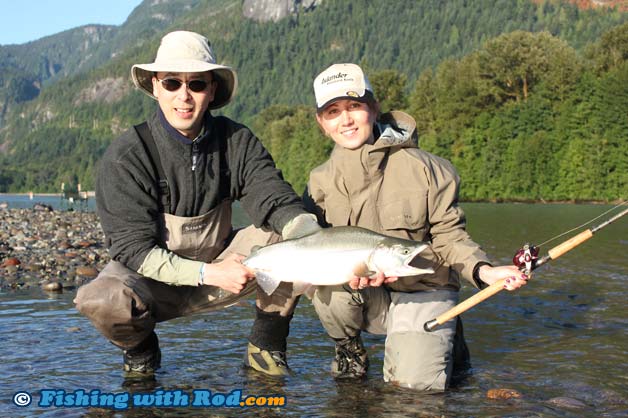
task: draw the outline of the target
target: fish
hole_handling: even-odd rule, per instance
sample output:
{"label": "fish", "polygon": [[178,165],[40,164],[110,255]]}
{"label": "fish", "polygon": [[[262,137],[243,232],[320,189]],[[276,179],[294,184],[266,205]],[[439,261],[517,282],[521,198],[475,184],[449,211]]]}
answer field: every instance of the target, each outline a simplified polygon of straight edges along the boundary
{"label": "fish", "polygon": [[282,282],[292,282],[294,287],[293,294],[303,294],[311,286],[337,285],[347,283],[352,276],[369,277],[381,271],[387,277],[412,276],[433,273],[431,268],[416,268],[408,264],[430,244],[424,242],[408,240],[384,235],[360,227],[350,226],[327,227],[298,239],[290,239],[253,249],[251,254],[241,262],[255,273],[257,283],[266,294],[271,295]]}

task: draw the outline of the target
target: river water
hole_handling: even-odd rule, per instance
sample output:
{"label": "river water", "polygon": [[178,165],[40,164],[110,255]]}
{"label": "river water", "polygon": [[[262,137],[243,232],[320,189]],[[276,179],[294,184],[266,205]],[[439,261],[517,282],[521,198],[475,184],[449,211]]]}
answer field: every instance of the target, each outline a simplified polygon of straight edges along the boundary
{"label": "river water", "polygon": [[[628,417],[628,318],[626,310],[628,275],[628,217],[598,232],[591,240],[538,270],[529,284],[516,292],[502,292],[464,314],[465,332],[472,357],[472,374],[445,394],[425,395],[387,385],[382,381],[383,337],[364,335],[371,362],[367,380],[358,382],[335,382],[328,373],[334,347],[318,321],[310,302],[303,297],[292,322],[288,356],[295,375],[278,381],[243,369],[241,361],[252,320],[253,301],[248,300],[227,310],[174,320],[157,326],[163,354],[162,366],[153,382],[133,382],[122,379],[120,351],[105,340],[73,307],[74,290],[55,295],[33,290],[27,293],[0,293],[0,416],[87,417],[217,416],[400,417],[426,416],[465,417]],[[539,243],[584,222],[608,209],[606,205],[463,204],[468,220],[468,230],[497,263],[509,263],[514,252],[525,242]],[[40,406],[45,389],[54,394],[76,394],[79,390],[119,395],[176,393],[193,395],[194,391],[227,395],[241,392],[242,396],[285,395],[286,406],[233,408],[221,407],[133,407],[127,410],[82,407]],[[515,389],[522,397],[509,399],[488,399],[488,389]],[[33,403],[18,408],[13,401],[16,392],[29,392]],[[574,233],[542,247],[542,254]],[[462,300],[474,291],[465,285]]]}
{"label": "river water", "polygon": [[96,202],[94,197],[90,197],[86,199],[82,200],[65,199],[59,194],[36,194],[31,196],[27,194],[8,194],[0,193],[0,204],[4,204],[9,208],[13,208],[28,209],[32,208],[37,204],[41,204],[49,206],[55,210],[95,211]]}

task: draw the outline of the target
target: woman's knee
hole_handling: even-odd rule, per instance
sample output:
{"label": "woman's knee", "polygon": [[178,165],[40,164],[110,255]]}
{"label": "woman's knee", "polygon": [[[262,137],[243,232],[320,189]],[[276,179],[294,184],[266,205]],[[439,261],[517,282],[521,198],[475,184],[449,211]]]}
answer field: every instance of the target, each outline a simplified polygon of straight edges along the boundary
{"label": "woman's knee", "polygon": [[452,341],[436,333],[428,333],[420,331],[408,331],[389,334],[386,340],[384,363],[384,380],[398,385],[419,391],[442,392],[448,387],[452,372]]}

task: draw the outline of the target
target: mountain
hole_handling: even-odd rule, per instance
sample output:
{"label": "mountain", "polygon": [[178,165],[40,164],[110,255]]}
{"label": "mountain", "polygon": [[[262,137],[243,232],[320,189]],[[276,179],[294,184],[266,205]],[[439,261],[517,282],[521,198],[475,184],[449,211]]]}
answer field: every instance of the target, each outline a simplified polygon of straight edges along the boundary
{"label": "mountain", "polygon": [[580,52],[611,28],[628,21],[628,15],[612,9],[580,10],[575,6],[558,2],[535,3],[517,0],[496,0],[481,2],[463,0],[410,2],[401,0],[339,0],[309,1],[264,0],[262,9],[251,8],[251,2],[238,0],[147,0],[137,7],[121,27],[91,26],[79,28],[23,45],[0,47],[0,68],[6,69],[0,87],[0,191],[57,191],[62,181],[68,184],[82,183],[84,188],[93,188],[93,169],[109,142],[125,129],[143,120],[155,107],[155,102],[134,90],[130,78],[130,66],[135,63],[152,61],[161,36],[168,31],[182,29],[197,31],[209,38],[220,61],[237,69],[240,83],[237,99],[224,110],[226,114],[250,124],[258,113],[274,104],[296,105],[312,103],[311,81],[318,71],[333,62],[358,62],[369,71],[390,69],[404,73],[406,89],[410,89],[423,71],[437,66],[445,60],[463,57],[498,35],[518,30],[533,32],[548,31]]}
{"label": "mountain", "polygon": [[29,101],[37,97],[44,86],[49,85],[60,79],[87,72],[110,61],[123,51],[135,47],[139,47],[156,34],[161,32],[174,23],[177,17],[198,5],[199,1],[173,0],[165,2],[153,1],[143,3],[134,10],[122,26],[95,25],[86,25],[20,45],[0,45],[0,128],[10,107],[14,104]]}

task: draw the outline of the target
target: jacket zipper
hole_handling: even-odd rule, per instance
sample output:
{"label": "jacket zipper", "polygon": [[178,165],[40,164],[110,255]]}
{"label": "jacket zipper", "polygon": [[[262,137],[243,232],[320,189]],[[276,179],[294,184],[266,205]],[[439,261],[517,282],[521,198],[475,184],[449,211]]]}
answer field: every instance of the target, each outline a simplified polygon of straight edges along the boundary
{"label": "jacket zipper", "polygon": [[196,141],[195,140],[192,144],[192,167],[191,165],[192,173],[192,189],[193,203],[193,207],[197,206],[196,205],[196,178],[195,171],[198,161],[199,153],[199,149],[198,145]]}
{"label": "jacket zipper", "polygon": [[191,168],[194,172],[197,164],[199,152],[198,151],[198,146],[196,142],[193,142],[192,147],[192,166]]}

